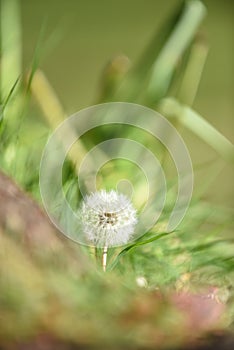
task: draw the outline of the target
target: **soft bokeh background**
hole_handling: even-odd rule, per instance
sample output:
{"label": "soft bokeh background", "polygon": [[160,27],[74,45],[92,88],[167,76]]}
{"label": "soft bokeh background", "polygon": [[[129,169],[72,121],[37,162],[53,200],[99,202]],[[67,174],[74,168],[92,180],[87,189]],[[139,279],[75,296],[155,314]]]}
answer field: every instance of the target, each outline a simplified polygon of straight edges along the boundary
{"label": "soft bokeh background", "polygon": [[[165,343],[169,346],[190,341],[219,325],[219,334],[233,329],[234,312],[233,213],[229,208],[233,203],[233,148],[222,135],[233,141],[233,42],[233,1],[210,0],[206,2],[208,14],[195,41],[203,48],[210,47],[194,108],[204,119],[190,109],[186,109],[187,127],[194,132],[184,129],[184,114],[175,118],[181,103],[188,102],[182,92],[167,115],[181,131],[191,154],[195,170],[195,194],[183,221],[174,233],[164,232],[177,194],[174,183],[177,179],[174,168],[167,167],[168,158],[161,146],[148,135],[142,138],[147,146],[159,155],[171,190],[164,211],[156,225],[137,240],[124,247],[108,249],[107,274],[103,273],[101,264],[102,250],[78,245],[57,233],[39,207],[41,200],[39,181],[40,160],[48,135],[68,115],[96,103],[101,93],[101,76],[106,63],[116,55],[125,54],[134,65],[155,33],[179,4],[181,0],[127,0],[118,2],[102,0],[56,0],[0,0],[1,39],[0,66],[0,223],[0,347],[9,350],[15,348],[13,342],[17,342],[17,348],[38,349],[43,347],[57,349],[64,341],[68,348],[71,342],[79,346],[95,344],[101,349],[110,349],[109,344],[121,349],[136,349],[148,344],[152,350]],[[78,190],[75,169],[79,157],[102,138],[109,137],[108,130],[104,128],[88,132],[73,154],[69,153],[63,167],[63,189],[69,203],[76,210],[82,199]],[[115,168],[109,168],[106,184],[112,188],[116,184],[115,177],[135,174],[134,170],[121,161]],[[141,94],[146,95],[144,85],[134,77],[123,89],[127,99],[139,88]],[[171,64],[171,59],[166,69],[160,64],[160,72],[166,73],[159,82],[159,89],[152,91],[160,94],[164,84],[168,82],[167,74]],[[190,76],[183,86],[192,95],[197,79]],[[178,67],[183,70],[184,57],[172,67],[176,76]],[[191,30],[195,12],[183,28]],[[199,137],[196,122],[203,128],[203,142]],[[139,70],[146,66],[150,55],[153,63],[155,55],[147,53],[146,65],[141,65]],[[70,223],[66,210],[62,211],[64,222]],[[161,44],[168,44],[162,32],[160,34]],[[154,94],[152,100],[142,99],[154,107]],[[144,288],[140,288],[138,277],[143,278]],[[191,1],[190,5],[199,5],[203,9],[199,1]],[[196,72],[204,66],[196,62]],[[144,192],[143,187],[138,187],[140,197]],[[142,137],[131,130],[130,136]],[[167,58],[173,56],[174,51],[169,50]],[[23,75],[21,68],[21,52],[23,56]],[[212,131],[212,124],[221,134]],[[157,38],[153,48],[159,47]],[[172,89],[165,95],[170,98]],[[59,103],[59,99],[64,107],[65,114]],[[32,82],[28,73],[32,70]],[[179,310],[178,303],[182,306],[183,312]],[[57,205],[55,195],[52,202]],[[117,130],[111,135],[119,135]],[[51,188],[55,182],[49,181]],[[126,97],[123,93],[116,96]],[[176,50],[179,41],[177,35]]]}
{"label": "soft bokeh background", "polygon": [[[70,1],[52,0],[32,1],[22,0],[22,16],[24,53],[23,62],[25,69],[30,65],[38,38],[42,28],[45,28],[46,36],[49,47],[41,54],[41,66],[54,87],[68,114],[73,113],[96,102],[100,80],[100,74],[107,61],[117,54],[125,54],[134,63],[139,57],[156,31],[167,17],[181,1],[175,0],[166,0],[162,2],[157,0],[119,0],[118,2],[106,0],[94,1],[68,0]],[[233,99],[234,83],[233,72],[234,50],[233,38],[234,32],[233,24],[234,2],[230,0],[206,0],[208,15],[204,21],[202,30],[210,47],[198,94],[195,103],[195,109],[228,138],[233,141],[233,120],[234,104]],[[217,199],[221,203],[232,204],[233,193],[230,189],[233,173],[230,165],[225,165],[208,193],[209,197]],[[215,158],[216,153],[189,132],[184,136],[195,164]],[[198,183],[203,180],[197,179]]]}

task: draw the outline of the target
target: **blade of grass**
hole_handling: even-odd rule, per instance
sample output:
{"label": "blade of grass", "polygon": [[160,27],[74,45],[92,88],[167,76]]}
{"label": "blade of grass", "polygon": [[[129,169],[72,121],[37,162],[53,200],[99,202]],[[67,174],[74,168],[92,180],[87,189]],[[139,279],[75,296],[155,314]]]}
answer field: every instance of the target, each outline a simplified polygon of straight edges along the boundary
{"label": "blade of grass", "polygon": [[20,79],[20,77],[18,77],[10,90],[8,95],[6,97],[2,105],[2,112],[4,112],[4,108],[5,109],[13,94]]}
{"label": "blade of grass", "polygon": [[22,59],[22,48],[21,31],[20,8],[18,0],[2,0],[1,3],[1,69],[1,99],[4,100],[8,95],[21,73]]}
{"label": "blade of grass", "polygon": [[174,233],[174,231],[172,232],[165,232],[159,233],[148,239],[144,240],[142,240],[142,237],[134,243],[130,244],[120,252],[114,261],[111,265],[107,267],[107,270],[112,270],[118,263],[121,257],[122,257],[134,249],[140,246],[145,245],[154,241],[156,241],[164,237],[170,235],[168,234]]}
{"label": "blade of grass", "polygon": [[[194,42],[191,47],[186,53],[182,63],[180,63],[178,71],[175,75],[171,84],[169,92],[170,96],[175,96],[182,103],[192,106],[196,96],[202,73],[203,69],[206,59],[208,51],[208,47],[201,38],[201,36],[197,36]],[[185,127],[177,120],[174,125],[180,133]],[[162,159],[162,164],[165,164],[168,157],[168,154],[165,152]],[[179,89],[177,88],[179,84]]]}
{"label": "blade of grass", "polygon": [[142,55],[137,63],[133,65],[119,86],[116,86],[116,91],[114,91],[112,96],[109,96],[109,100],[114,101],[112,100],[119,101],[117,100],[134,102],[142,91],[143,88],[147,81],[150,69],[155,61],[156,58],[163,47],[165,43],[171,34],[175,25],[179,20],[184,7],[180,5],[170,16],[161,26],[154,36],[150,43]]}
{"label": "blade of grass", "polygon": [[199,36],[195,41],[191,49],[190,55],[187,66],[184,73],[181,85],[177,94],[177,99],[182,103],[191,106],[193,105],[197,92],[203,70],[206,60],[208,52],[208,47],[204,40]]}
{"label": "blade of grass", "polygon": [[15,90],[20,79],[20,77],[18,77],[11,89],[9,93],[3,102],[1,106],[0,115],[0,128],[4,117],[4,111],[8,104]]}
{"label": "blade of grass", "polygon": [[34,73],[33,77],[29,76],[29,79],[32,78],[30,85],[32,95],[36,100],[42,111],[49,125],[54,130],[59,124],[65,120],[66,114],[54,90],[50,84],[44,73],[38,68]]}
{"label": "blade of grass", "polygon": [[[65,112],[54,90],[50,84],[48,80],[44,74],[41,70],[37,70],[34,74],[33,78],[31,82],[31,91],[33,96],[36,100],[44,115],[49,126],[54,129],[61,123],[65,120],[66,116]],[[86,153],[84,145],[80,142],[76,142],[73,146],[68,155],[73,164],[76,166],[81,163],[82,160]],[[75,132],[69,128],[67,128],[66,132],[72,136]]]}
{"label": "blade of grass", "polygon": [[209,145],[227,161],[233,163],[234,159],[234,147],[232,143],[201,116],[191,108],[185,105],[181,105],[176,99],[168,98],[164,99],[160,105],[160,111],[168,117],[177,119],[179,122],[181,124],[191,131]]}
{"label": "blade of grass", "polygon": [[34,52],[33,59],[32,58],[31,68],[28,79],[27,80],[26,92],[28,93],[30,89],[31,84],[34,74],[39,67],[39,65],[45,56],[48,56],[50,53],[56,46],[60,41],[62,37],[63,33],[63,27],[58,27],[54,29],[52,33],[48,36],[46,32],[47,28],[47,17],[45,17],[42,23],[38,38]]}
{"label": "blade of grass", "polygon": [[[149,105],[152,105],[152,101],[155,101],[164,96],[170,84],[178,62],[185,50],[190,44],[199,26],[205,15],[206,10],[203,4],[197,0],[191,0],[186,3],[169,21],[167,21],[165,26],[156,36],[143,57],[138,64],[130,71],[122,85],[117,92],[114,99],[122,99],[122,101],[132,101],[136,100],[137,96],[144,91],[144,82],[148,83],[146,77],[150,72],[153,65],[153,72],[150,78],[150,84],[157,83],[153,88],[153,92],[150,98],[148,92],[143,94],[143,100],[139,102]],[[195,84],[193,90],[196,90],[198,84]],[[163,162],[166,156],[162,154]],[[129,138],[129,133],[124,136]],[[158,72],[160,76],[158,78],[157,76]],[[132,131],[132,136],[134,135]]]}
{"label": "blade of grass", "polygon": [[100,89],[99,96],[97,100],[97,103],[102,103],[106,102],[111,99],[117,87],[118,87],[129,70],[130,66],[130,61],[127,56],[123,55],[118,55],[109,61],[104,68],[102,74],[100,84]]}
{"label": "blade of grass", "polygon": [[206,9],[203,3],[197,0],[185,2],[186,4],[182,16],[176,25],[171,35],[164,46],[154,64],[147,91],[147,97],[151,103],[155,103],[163,97],[165,96],[170,85],[174,72],[176,66],[180,58],[194,37],[206,13]]}
{"label": "blade of grass", "polygon": [[44,20],[40,30],[39,35],[34,52],[32,61],[31,68],[28,79],[27,78],[26,95],[30,94],[29,93],[33,77],[35,73],[39,66],[39,63],[41,59],[42,55],[42,49],[44,46],[43,44],[45,36],[46,26],[46,21]]}

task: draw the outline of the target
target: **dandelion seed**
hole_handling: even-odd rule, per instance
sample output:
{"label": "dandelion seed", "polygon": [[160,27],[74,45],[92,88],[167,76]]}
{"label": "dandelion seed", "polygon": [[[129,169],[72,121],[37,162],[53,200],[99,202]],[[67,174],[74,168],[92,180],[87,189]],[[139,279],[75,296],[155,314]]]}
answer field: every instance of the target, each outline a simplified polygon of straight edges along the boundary
{"label": "dandelion seed", "polygon": [[136,282],[138,286],[142,288],[146,288],[148,287],[148,283],[146,279],[144,278],[146,277],[140,276],[136,278]]}
{"label": "dandelion seed", "polygon": [[130,240],[134,233],[134,229],[137,222],[136,210],[135,210],[130,201],[124,194],[120,194],[113,190],[106,192],[105,189],[85,197],[84,201],[81,206],[79,213],[83,232],[90,243],[97,247],[105,247],[107,248],[126,244]]}

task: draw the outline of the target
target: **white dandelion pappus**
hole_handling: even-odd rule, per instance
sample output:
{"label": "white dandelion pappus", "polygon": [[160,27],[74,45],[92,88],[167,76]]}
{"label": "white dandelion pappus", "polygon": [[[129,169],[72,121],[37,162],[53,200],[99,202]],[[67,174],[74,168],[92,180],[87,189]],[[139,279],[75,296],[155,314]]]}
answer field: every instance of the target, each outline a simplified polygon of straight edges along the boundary
{"label": "white dandelion pappus", "polygon": [[135,226],[137,222],[137,215],[135,209],[128,198],[124,195],[112,190],[108,192],[101,190],[85,197],[80,209],[79,214],[81,221],[83,232],[90,243],[99,247],[110,247],[123,245],[127,243],[133,235]]}

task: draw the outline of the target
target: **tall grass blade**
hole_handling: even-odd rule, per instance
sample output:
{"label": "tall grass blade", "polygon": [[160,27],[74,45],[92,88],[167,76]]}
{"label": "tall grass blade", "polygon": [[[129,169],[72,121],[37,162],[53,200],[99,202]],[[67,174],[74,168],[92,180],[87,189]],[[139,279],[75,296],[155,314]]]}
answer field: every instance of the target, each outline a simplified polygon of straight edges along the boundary
{"label": "tall grass blade", "polygon": [[[61,123],[65,120],[66,114],[54,90],[50,84],[48,80],[44,74],[41,70],[36,70],[33,76],[31,83],[31,89],[32,95],[36,100],[39,106],[43,113],[48,124],[53,130]],[[83,144],[79,141],[74,144],[68,155],[70,159],[75,167],[81,163],[86,153],[86,150]],[[67,126],[66,131],[68,137],[69,133],[71,135],[75,134],[73,130]]]}
{"label": "tall grass blade", "polygon": [[197,92],[201,78],[203,70],[206,60],[208,52],[208,47],[203,38],[199,36],[195,41],[191,48],[191,50],[187,66],[183,75],[181,85],[177,94],[177,99],[182,103],[191,106],[193,105]]}
{"label": "tall grass blade", "polygon": [[2,0],[1,3],[1,64],[1,99],[5,100],[21,73],[22,61],[22,49],[21,30],[20,7],[19,0]]}
{"label": "tall grass blade", "polygon": [[226,160],[233,163],[234,159],[234,145],[208,122],[201,116],[191,108],[185,105],[181,105],[176,99],[168,98],[163,100],[160,106],[160,111],[168,117],[177,119],[179,122],[181,124],[191,131],[200,138],[206,143],[210,146]]}
{"label": "tall grass blade", "polygon": [[186,3],[183,13],[170,36],[153,65],[152,72],[147,91],[148,98],[152,104],[156,102],[166,95],[172,79],[176,65],[186,49],[193,39],[206,13],[206,9],[202,2],[195,0],[191,0]]}
{"label": "tall grass blade", "polygon": [[117,100],[134,102],[142,92],[147,83],[149,78],[150,70],[155,61],[156,57],[158,56],[164,45],[170,36],[176,23],[178,22],[183,11],[183,6],[179,6],[179,8],[174,12],[170,16],[162,25],[160,29],[156,33],[137,63],[133,65],[125,77],[111,97],[110,95],[108,99],[117,101]]}

